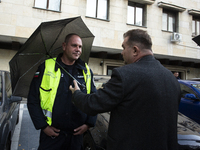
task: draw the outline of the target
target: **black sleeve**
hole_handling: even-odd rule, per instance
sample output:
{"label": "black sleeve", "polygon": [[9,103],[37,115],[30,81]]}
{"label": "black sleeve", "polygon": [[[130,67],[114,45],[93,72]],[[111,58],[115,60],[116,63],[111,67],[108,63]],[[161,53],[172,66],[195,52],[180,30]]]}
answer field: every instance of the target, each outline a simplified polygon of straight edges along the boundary
{"label": "black sleeve", "polygon": [[41,83],[44,71],[45,65],[43,62],[38,68],[38,69],[35,74],[32,80],[29,91],[27,102],[28,109],[33,123],[36,129],[44,129],[47,125],[48,127],[47,121],[46,123],[46,118],[42,111],[40,104],[39,92],[39,88]]}
{"label": "black sleeve", "polygon": [[78,108],[85,113],[89,115],[96,115],[99,113],[108,112],[110,111],[123,100],[124,91],[122,90],[124,89],[122,79],[119,72],[118,73],[117,69],[114,69],[113,72],[111,79],[106,83],[103,89],[100,89],[96,91],[98,92],[91,94],[85,94],[78,90],[73,94],[72,101],[76,106]]}
{"label": "black sleeve", "polygon": [[96,93],[97,90],[95,85],[94,82],[93,73],[91,69],[90,68],[91,76],[91,93]]}
{"label": "black sleeve", "polygon": [[[86,121],[86,124],[90,127],[94,127],[96,122],[97,116],[98,115],[93,116],[89,116],[88,114]],[[91,76],[91,93],[95,93],[97,91],[96,88],[95,84],[94,83],[93,73],[91,69],[90,68]]]}

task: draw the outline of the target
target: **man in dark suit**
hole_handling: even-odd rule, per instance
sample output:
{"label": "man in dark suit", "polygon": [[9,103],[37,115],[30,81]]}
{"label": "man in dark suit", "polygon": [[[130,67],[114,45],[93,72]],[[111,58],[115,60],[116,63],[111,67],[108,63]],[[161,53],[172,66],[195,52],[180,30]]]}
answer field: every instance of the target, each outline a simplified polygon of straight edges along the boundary
{"label": "man in dark suit", "polygon": [[126,65],[125,66],[114,69],[110,80],[105,85],[103,89],[99,89],[97,93],[88,95],[81,92],[75,81],[74,83],[75,87],[70,86],[70,90],[72,91],[74,104],[81,110],[89,115],[96,115],[96,114],[110,111],[111,112],[107,138],[107,150],[178,150],[177,137],[177,121],[178,107],[180,99],[180,86],[176,79],[170,71],[164,67],[153,57],[153,53],[151,49],[152,45],[151,39],[147,32],[139,29],[135,29],[129,31],[124,34],[124,40],[122,45],[123,49],[122,54]]}

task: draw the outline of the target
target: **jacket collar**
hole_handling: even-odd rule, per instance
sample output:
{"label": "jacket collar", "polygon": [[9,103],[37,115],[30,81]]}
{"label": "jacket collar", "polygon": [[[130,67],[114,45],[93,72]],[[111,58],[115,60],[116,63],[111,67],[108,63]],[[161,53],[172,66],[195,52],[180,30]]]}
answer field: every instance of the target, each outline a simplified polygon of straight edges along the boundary
{"label": "jacket collar", "polygon": [[153,55],[148,55],[144,56],[137,61],[135,62],[146,61],[147,61],[155,59]]}

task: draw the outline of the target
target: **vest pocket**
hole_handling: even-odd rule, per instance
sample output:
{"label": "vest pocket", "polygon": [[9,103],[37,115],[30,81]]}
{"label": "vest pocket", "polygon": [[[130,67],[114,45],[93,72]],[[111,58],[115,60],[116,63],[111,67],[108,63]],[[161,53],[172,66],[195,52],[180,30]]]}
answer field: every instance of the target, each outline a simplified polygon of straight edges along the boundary
{"label": "vest pocket", "polygon": [[40,87],[42,90],[48,92],[52,90],[51,88],[49,89],[45,89],[41,87]]}
{"label": "vest pocket", "polygon": [[51,108],[52,104],[50,103],[52,103],[50,98],[52,94],[52,88],[48,89],[49,88],[44,88],[40,87],[40,100],[41,108],[45,110],[48,110],[48,112]]}

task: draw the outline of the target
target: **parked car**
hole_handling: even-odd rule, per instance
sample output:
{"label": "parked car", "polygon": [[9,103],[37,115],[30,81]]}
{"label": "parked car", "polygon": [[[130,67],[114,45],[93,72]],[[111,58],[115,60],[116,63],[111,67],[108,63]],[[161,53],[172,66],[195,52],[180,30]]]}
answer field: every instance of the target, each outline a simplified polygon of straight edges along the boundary
{"label": "parked car", "polygon": [[[199,150],[200,148],[200,125],[192,120],[181,113],[179,112],[178,114],[177,131],[179,150]],[[110,116],[110,112],[107,112],[99,114],[97,116],[96,126],[85,133],[83,142],[85,150],[106,150],[107,140],[107,134]],[[102,87],[102,85],[108,81],[110,77],[108,76],[94,76],[95,84],[97,85],[97,89]]]}
{"label": "parked car", "polygon": [[199,81],[200,81],[200,78],[193,78],[189,79],[186,80]]}
{"label": "parked car", "polygon": [[16,125],[19,118],[19,108],[20,102],[22,99],[21,97],[13,96],[12,97],[12,92],[11,81],[9,72],[0,70],[0,150],[10,150],[11,145],[11,141],[14,131]]}
{"label": "parked car", "polygon": [[179,107],[179,111],[183,114],[200,124],[200,82],[198,81],[182,80],[178,80],[180,84],[181,90],[181,101]]}

